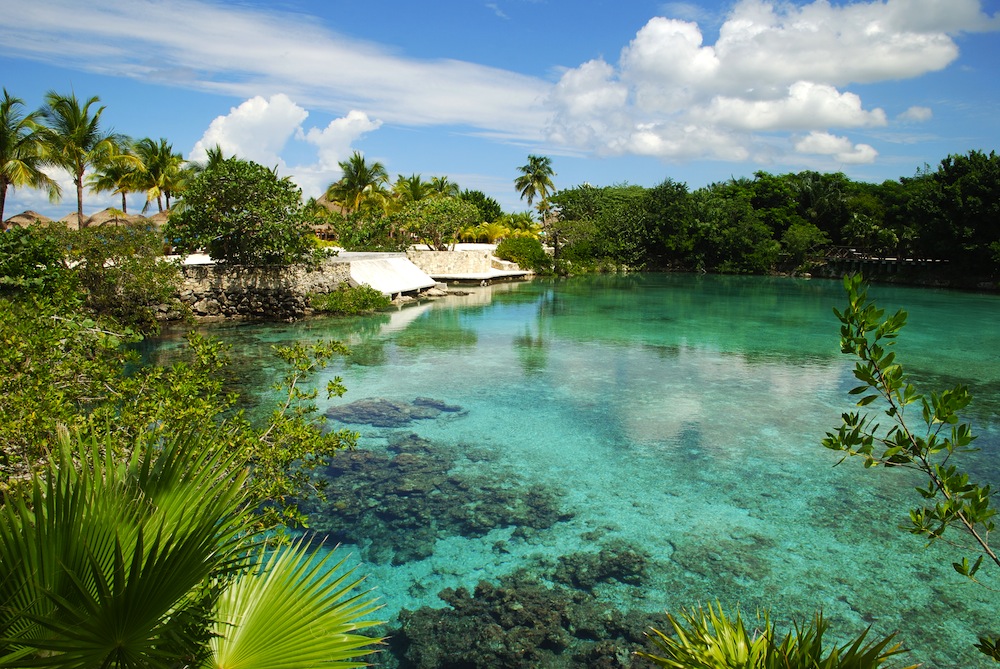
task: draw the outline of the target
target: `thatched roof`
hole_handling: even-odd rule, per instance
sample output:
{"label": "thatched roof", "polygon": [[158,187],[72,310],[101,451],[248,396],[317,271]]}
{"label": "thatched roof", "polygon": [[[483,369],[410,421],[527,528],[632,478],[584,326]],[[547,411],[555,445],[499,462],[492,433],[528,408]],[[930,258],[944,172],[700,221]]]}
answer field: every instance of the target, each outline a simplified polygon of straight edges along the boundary
{"label": "thatched roof", "polygon": [[[70,230],[78,230],[81,226],[81,219],[77,213],[73,212],[60,219],[60,222],[65,223]],[[82,221],[85,225],[87,219],[82,219]]]}
{"label": "thatched roof", "polygon": [[112,208],[108,208],[96,213],[86,220],[86,227],[95,227],[107,225],[126,225],[142,219],[139,215],[123,214],[120,210]]}
{"label": "thatched roof", "polygon": [[53,221],[49,218],[32,210],[28,210],[9,218],[3,222],[3,229],[8,229],[14,227],[28,227],[34,225],[47,225]]}
{"label": "thatched roof", "polygon": [[170,215],[170,210],[165,210],[157,213],[151,216],[147,217],[147,220],[153,225],[157,227],[161,227],[165,225]]}

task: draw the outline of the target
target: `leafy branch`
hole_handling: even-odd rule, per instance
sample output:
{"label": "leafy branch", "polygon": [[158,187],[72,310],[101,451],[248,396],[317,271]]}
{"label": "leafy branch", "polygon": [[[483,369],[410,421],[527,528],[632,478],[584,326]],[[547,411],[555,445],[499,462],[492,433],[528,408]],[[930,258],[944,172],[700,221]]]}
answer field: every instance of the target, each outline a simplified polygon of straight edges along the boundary
{"label": "leafy branch", "polygon": [[[866,285],[860,275],[850,275],[844,281],[849,303],[844,311],[833,309],[841,324],[841,351],[858,358],[853,375],[863,384],[851,389],[850,395],[861,396],[856,406],[864,408],[879,400],[884,407],[881,413],[891,420],[886,427],[879,423],[879,413],[845,412],[837,432],[828,432],[822,443],[825,447],[863,459],[865,467],[899,467],[919,471],[927,484],[916,488],[925,503],[910,510],[908,531],[934,542],[939,539],[958,545],[952,538],[957,532],[965,538],[963,549],[982,553],[972,561],[965,557],[951,564],[956,572],[974,581],[985,560],[1000,567],[1000,558],[990,545],[990,534],[995,528],[991,486],[971,482],[969,475],[950,462],[953,455],[975,451],[971,426],[960,421],[959,413],[971,403],[972,396],[964,385],[925,397],[907,379],[891,348],[906,322],[907,312],[900,310],[886,319],[884,310],[868,299]],[[997,638],[981,637],[977,649],[1000,662],[1000,651]],[[919,419],[913,417],[913,409],[919,409]]]}

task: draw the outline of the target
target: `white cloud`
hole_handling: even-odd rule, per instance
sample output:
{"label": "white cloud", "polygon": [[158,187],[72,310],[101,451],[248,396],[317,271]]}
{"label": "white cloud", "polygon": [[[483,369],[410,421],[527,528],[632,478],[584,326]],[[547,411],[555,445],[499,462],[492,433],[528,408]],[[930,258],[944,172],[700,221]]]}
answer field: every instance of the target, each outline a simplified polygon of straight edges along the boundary
{"label": "white cloud", "polygon": [[915,122],[925,122],[930,120],[933,116],[933,112],[930,108],[921,106],[912,106],[897,117],[900,121]]}
{"label": "white cloud", "polygon": [[340,114],[359,108],[374,117],[405,125],[458,124],[493,131],[508,137],[535,138],[547,115],[540,104],[550,86],[543,79],[457,60],[407,58],[384,46],[336,34],[313,17],[235,3],[219,3],[202,0],[165,0],[161,2],[136,2],[132,0],[46,0],[45,4],[0,0],[0,53],[112,76],[125,76],[145,82],[162,80],[196,89],[246,98],[284,93],[314,109]]}
{"label": "white cloud", "polygon": [[853,144],[848,138],[837,136],[824,132],[812,132],[795,143],[795,151],[804,154],[814,154],[834,157],[837,162],[852,164],[866,164],[874,162],[878,152],[868,144]]}
{"label": "white cloud", "polygon": [[[564,72],[550,100],[556,115],[547,127],[551,140],[608,153],[639,153],[671,160],[703,157],[741,160],[763,149],[774,154],[776,133],[808,133],[806,146],[836,129],[882,127],[888,123],[884,109],[867,107],[859,94],[846,89],[850,85],[911,78],[948,67],[959,56],[954,33],[983,29],[985,23],[997,27],[997,19],[983,14],[976,0],[878,0],[834,4],[821,0],[801,5],[770,0],[739,0],[725,19],[714,44],[706,44],[701,27],[696,22],[662,17],[652,18],[623,49],[617,64],[594,60]],[[871,162],[878,153],[871,146],[860,143],[828,152],[842,162]],[[927,120],[930,110],[916,106],[903,115],[904,120]],[[674,15],[690,14],[684,7],[667,5]]]}
{"label": "white cloud", "polygon": [[363,112],[352,110],[344,117],[331,121],[325,129],[312,128],[298,136],[317,147],[319,158],[319,167],[326,169],[339,169],[338,163],[346,159],[351,152],[351,144],[368,132],[378,129],[383,124],[378,120],[372,120]]}
{"label": "white cloud", "polygon": [[861,127],[882,126],[886,124],[885,112],[880,109],[869,111],[864,110],[859,96],[849,93],[841,93],[833,86],[803,82],[797,82],[790,86],[786,97],[774,100],[751,100],[720,96],[716,97],[704,111],[704,117],[714,123],[728,127],[750,130],[793,130],[832,126],[847,127]]}
{"label": "white cloud", "polygon": [[228,115],[216,117],[191,152],[189,158],[194,161],[203,161],[207,156],[207,151],[218,145],[226,156],[234,155],[257,162],[269,167],[284,164],[280,155],[288,141],[301,127],[302,122],[308,117],[308,112],[283,94],[276,94],[267,99],[256,96],[231,109]]}
{"label": "white cloud", "polygon": [[[290,176],[302,190],[305,197],[317,197],[340,175],[339,162],[347,159],[352,151],[351,144],[365,134],[380,128],[382,121],[370,119],[366,113],[353,110],[343,117],[335,119],[322,129],[314,127],[305,130],[302,124],[310,114],[285,94],[276,94],[267,99],[259,96],[250,99],[231,109],[229,114],[215,118],[191,152],[189,160],[202,161],[207,157],[207,150],[219,144],[225,156],[233,155],[271,167],[277,166],[279,174]],[[287,165],[282,156],[292,139],[314,145],[318,159],[310,164]]]}

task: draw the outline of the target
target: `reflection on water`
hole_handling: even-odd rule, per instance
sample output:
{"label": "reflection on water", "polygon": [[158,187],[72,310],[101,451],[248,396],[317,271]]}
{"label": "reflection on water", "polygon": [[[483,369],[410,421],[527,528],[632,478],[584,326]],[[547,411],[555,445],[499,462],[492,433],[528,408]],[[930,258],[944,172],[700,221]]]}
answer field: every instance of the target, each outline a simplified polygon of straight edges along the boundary
{"label": "reflection on water", "polygon": [[[976,632],[996,627],[1000,594],[962,582],[949,566],[954,557],[946,545],[924,550],[920,541],[900,531],[917,480],[902,472],[866,471],[853,462],[834,468],[838,457],[818,444],[850,406],[851,362],[839,354],[838,325],[830,310],[844,301],[840,282],[736,277],[628,275],[463,287],[465,294],[361,318],[311,320],[293,324],[229,326],[210,330],[232,344],[237,378],[251,401],[266,401],[275,370],[267,354],[274,343],[339,338],[353,350],[318,378],[342,376],[349,393],[324,407],[362,433],[360,452],[339,458],[330,471],[330,503],[313,508],[313,528],[351,548],[380,591],[394,625],[400,615],[414,635],[437,639],[450,625],[445,600],[469,616],[491,616],[515,599],[527,610],[563,610],[567,627],[543,633],[512,620],[512,634],[541,635],[544,652],[582,658],[553,666],[606,666],[601,636],[625,644],[643,616],[711,600],[750,611],[766,606],[780,622],[822,608],[836,631],[855,633],[870,624],[878,634],[896,630],[925,667],[986,666],[971,647]],[[898,346],[902,363],[927,391],[965,381],[977,398],[969,414],[984,451],[964,460],[974,472],[1000,482],[1000,298],[988,296],[878,286],[870,291],[889,310],[905,306],[912,315]],[[395,648],[395,653],[427,658],[428,647]],[[164,359],[172,344],[166,340],[155,353]],[[501,649],[509,635],[485,644]],[[533,655],[524,667],[549,661]]]}

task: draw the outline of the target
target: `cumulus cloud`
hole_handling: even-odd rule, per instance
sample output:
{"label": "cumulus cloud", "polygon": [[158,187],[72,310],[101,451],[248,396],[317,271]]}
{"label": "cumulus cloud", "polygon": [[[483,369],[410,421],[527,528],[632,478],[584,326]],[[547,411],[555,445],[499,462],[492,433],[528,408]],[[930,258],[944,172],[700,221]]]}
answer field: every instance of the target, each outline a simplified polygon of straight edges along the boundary
{"label": "cumulus cloud", "polygon": [[866,164],[874,162],[878,152],[868,144],[853,144],[848,138],[833,135],[829,133],[813,131],[795,143],[795,151],[804,154],[814,154],[833,157],[838,162],[850,164]]}
{"label": "cumulus cloud", "polygon": [[924,122],[928,121],[933,117],[933,113],[930,108],[921,106],[912,106],[898,116],[899,120],[907,122]]}
{"label": "cumulus cloud", "polygon": [[220,116],[213,120],[201,139],[196,143],[190,154],[190,160],[201,161],[207,157],[207,151],[218,144],[225,156],[236,155],[269,166],[283,164],[280,153],[308,116],[308,112],[283,94],[276,94],[267,99],[256,96],[231,109],[228,115]]}
{"label": "cumulus cloud", "polygon": [[317,147],[319,158],[319,167],[326,169],[338,169],[338,163],[346,159],[351,151],[351,144],[368,132],[378,129],[382,123],[378,120],[371,120],[364,112],[353,110],[344,117],[332,120],[325,129],[312,128],[298,136]]}
{"label": "cumulus cloud", "polygon": [[[556,114],[548,126],[550,139],[608,153],[639,153],[671,160],[705,157],[742,159],[766,148],[773,155],[779,134],[786,135],[785,153],[790,157],[836,138],[836,151],[811,151],[852,163],[872,162],[877,154],[870,145],[851,143],[830,133],[835,129],[882,127],[889,124],[884,109],[867,107],[860,95],[847,89],[850,85],[911,78],[942,69],[954,62],[959,53],[954,34],[997,26],[997,18],[984,15],[977,0],[876,0],[835,4],[822,0],[801,5],[765,0],[739,0],[724,20],[715,44],[706,44],[701,27],[694,21],[663,17],[651,18],[622,50],[618,62],[592,61],[564,72],[549,100]],[[915,106],[898,118],[909,121],[928,120],[931,110]],[[790,133],[807,133],[804,140],[793,140]],[[681,17],[683,7],[667,6]]]}
{"label": "cumulus cloud", "polygon": [[[365,134],[380,127],[382,122],[370,119],[366,113],[353,110],[343,117],[335,119],[322,129],[315,127],[307,129],[302,126],[309,113],[285,94],[276,94],[267,99],[256,96],[231,109],[229,114],[215,118],[190,153],[189,160],[202,161],[207,157],[207,150],[218,145],[226,156],[233,155],[254,161],[269,167],[276,166],[280,175],[291,177],[307,197],[317,197],[340,173],[339,162],[347,159],[352,151],[351,144]],[[317,161],[307,164],[287,165],[282,155],[292,139],[308,143],[316,148]]]}

